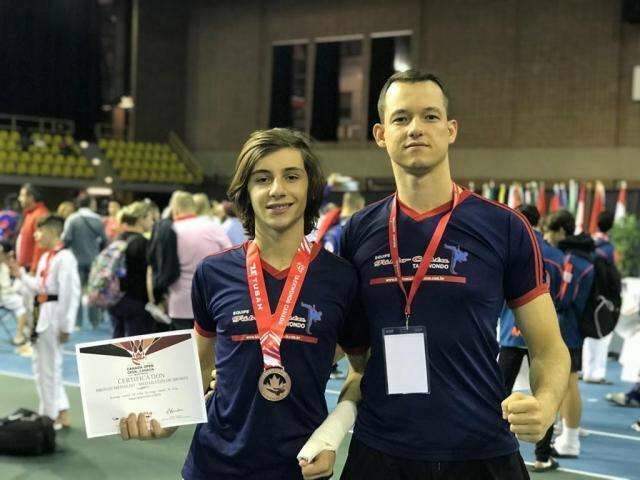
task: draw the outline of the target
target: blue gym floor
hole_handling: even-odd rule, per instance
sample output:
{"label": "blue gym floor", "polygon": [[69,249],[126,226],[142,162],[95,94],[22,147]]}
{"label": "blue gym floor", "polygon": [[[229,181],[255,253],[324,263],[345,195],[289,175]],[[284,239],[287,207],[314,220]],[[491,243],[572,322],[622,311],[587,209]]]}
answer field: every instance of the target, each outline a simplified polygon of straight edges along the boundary
{"label": "blue gym floor", "polygon": [[[589,436],[581,438],[582,448],[580,459],[560,459],[561,467],[564,471],[579,474],[579,478],[628,479],[640,479],[640,434],[629,427],[640,415],[640,409],[614,407],[603,398],[607,392],[627,391],[631,385],[619,382],[620,368],[618,362],[610,361],[607,378],[615,383],[608,386],[581,384],[583,399],[583,428],[589,432]],[[109,338],[111,333],[109,324],[105,322],[93,331],[88,327],[73,334],[70,342],[65,346],[64,365],[64,377],[67,387],[77,388],[78,376],[75,358],[75,343],[85,342]],[[0,329],[0,391],[3,391],[3,377],[32,378],[31,359],[17,355],[4,332]],[[326,392],[326,397],[330,410],[335,407],[342,380],[330,380]],[[522,443],[521,450],[526,462],[534,461],[532,445]],[[551,478],[552,474],[544,475],[532,474],[532,479],[541,478]],[[10,330],[16,326],[11,320],[3,320]],[[340,365],[341,370],[346,370],[346,359]],[[11,412],[0,412],[1,417]],[[32,395],[36,397],[35,387]]]}

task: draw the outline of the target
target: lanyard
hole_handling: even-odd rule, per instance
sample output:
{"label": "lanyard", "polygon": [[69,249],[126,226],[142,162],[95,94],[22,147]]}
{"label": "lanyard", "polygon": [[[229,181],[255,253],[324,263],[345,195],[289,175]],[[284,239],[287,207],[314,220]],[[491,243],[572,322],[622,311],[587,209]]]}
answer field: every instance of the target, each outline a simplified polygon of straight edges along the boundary
{"label": "lanyard", "polygon": [[265,368],[282,367],[280,351],[280,344],[298,298],[312,257],[312,245],[304,237],[294,257],[274,315],[272,315],[262,269],[259,249],[255,241],[249,242],[246,258],[246,266],[249,291],[258,329]]}
{"label": "lanyard", "polygon": [[460,202],[460,188],[454,183],[452,188],[453,192],[453,201],[451,209],[444,215],[441,218],[438,223],[417,270],[413,278],[409,294],[408,295],[403,282],[400,261],[398,241],[397,222],[398,201],[397,194],[394,196],[389,219],[389,244],[396,280],[406,300],[404,311],[406,321],[405,325],[407,328],[412,311],[412,304],[416,294],[421,284],[425,277],[431,262],[439,245],[445,230],[449,222],[451,215],[456,207]]}

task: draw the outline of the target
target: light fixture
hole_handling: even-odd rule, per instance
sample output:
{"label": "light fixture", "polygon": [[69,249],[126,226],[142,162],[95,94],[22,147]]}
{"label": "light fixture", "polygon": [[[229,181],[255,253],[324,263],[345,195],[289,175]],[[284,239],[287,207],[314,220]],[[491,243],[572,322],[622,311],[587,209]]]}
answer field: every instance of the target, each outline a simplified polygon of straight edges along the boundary
{"label": "light fixture", "polygon": [[82,149],[87,149],[89,147],[89,143],[87,141],[83,140],[82,142],[81,140],[79,144]]}
{"label": "light fixture", "polygon": [[91,196],[110,196],[114,193],[113,192],[112,188],[101,186],[91,186],[86,189],[87,194]]}
{"label": "light fixture", "polygon": [[99,166],[101,163],[101,159],[96,157],[92,159],[92,165],[97,166]]}
{"label": "light fixture", "polygon": [[125,109],[125,110],[134,108],[134,102],[132,97],[130,96],[122,96],[118,105],[119,108]]}
{"label": "light fixture", "polygon": [[106,184],[112,184],[113,182],[113,178],[110,176],[106,176],[104,180]]}

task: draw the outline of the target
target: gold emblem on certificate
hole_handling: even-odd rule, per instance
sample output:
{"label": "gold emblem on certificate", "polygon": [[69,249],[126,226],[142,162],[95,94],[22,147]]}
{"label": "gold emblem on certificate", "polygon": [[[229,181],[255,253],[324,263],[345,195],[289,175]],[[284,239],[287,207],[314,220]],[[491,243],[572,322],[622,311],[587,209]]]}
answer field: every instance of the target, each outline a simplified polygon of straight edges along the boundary
{"label": "gold emblem on certificate", "polygon": [[259,380],[258,385],[259,390],[262,396],[267,400],[275,402],[279,401],[287,397],[291,389],[291,381],[290,377],[283,368],[274,367],[264,370]]}

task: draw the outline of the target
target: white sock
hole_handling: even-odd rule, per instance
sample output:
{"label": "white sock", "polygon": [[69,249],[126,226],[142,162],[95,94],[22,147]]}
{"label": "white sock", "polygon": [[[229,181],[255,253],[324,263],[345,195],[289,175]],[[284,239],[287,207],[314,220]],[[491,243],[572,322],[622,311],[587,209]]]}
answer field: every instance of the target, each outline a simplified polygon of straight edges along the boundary
{"label": "white sock", "polygon": [[566,422],[567,421],[563,420],[563,430],[562,435],[566,440],[569,445],[575,445],[579,444],[579,428],[572,428],[568,427]]}

